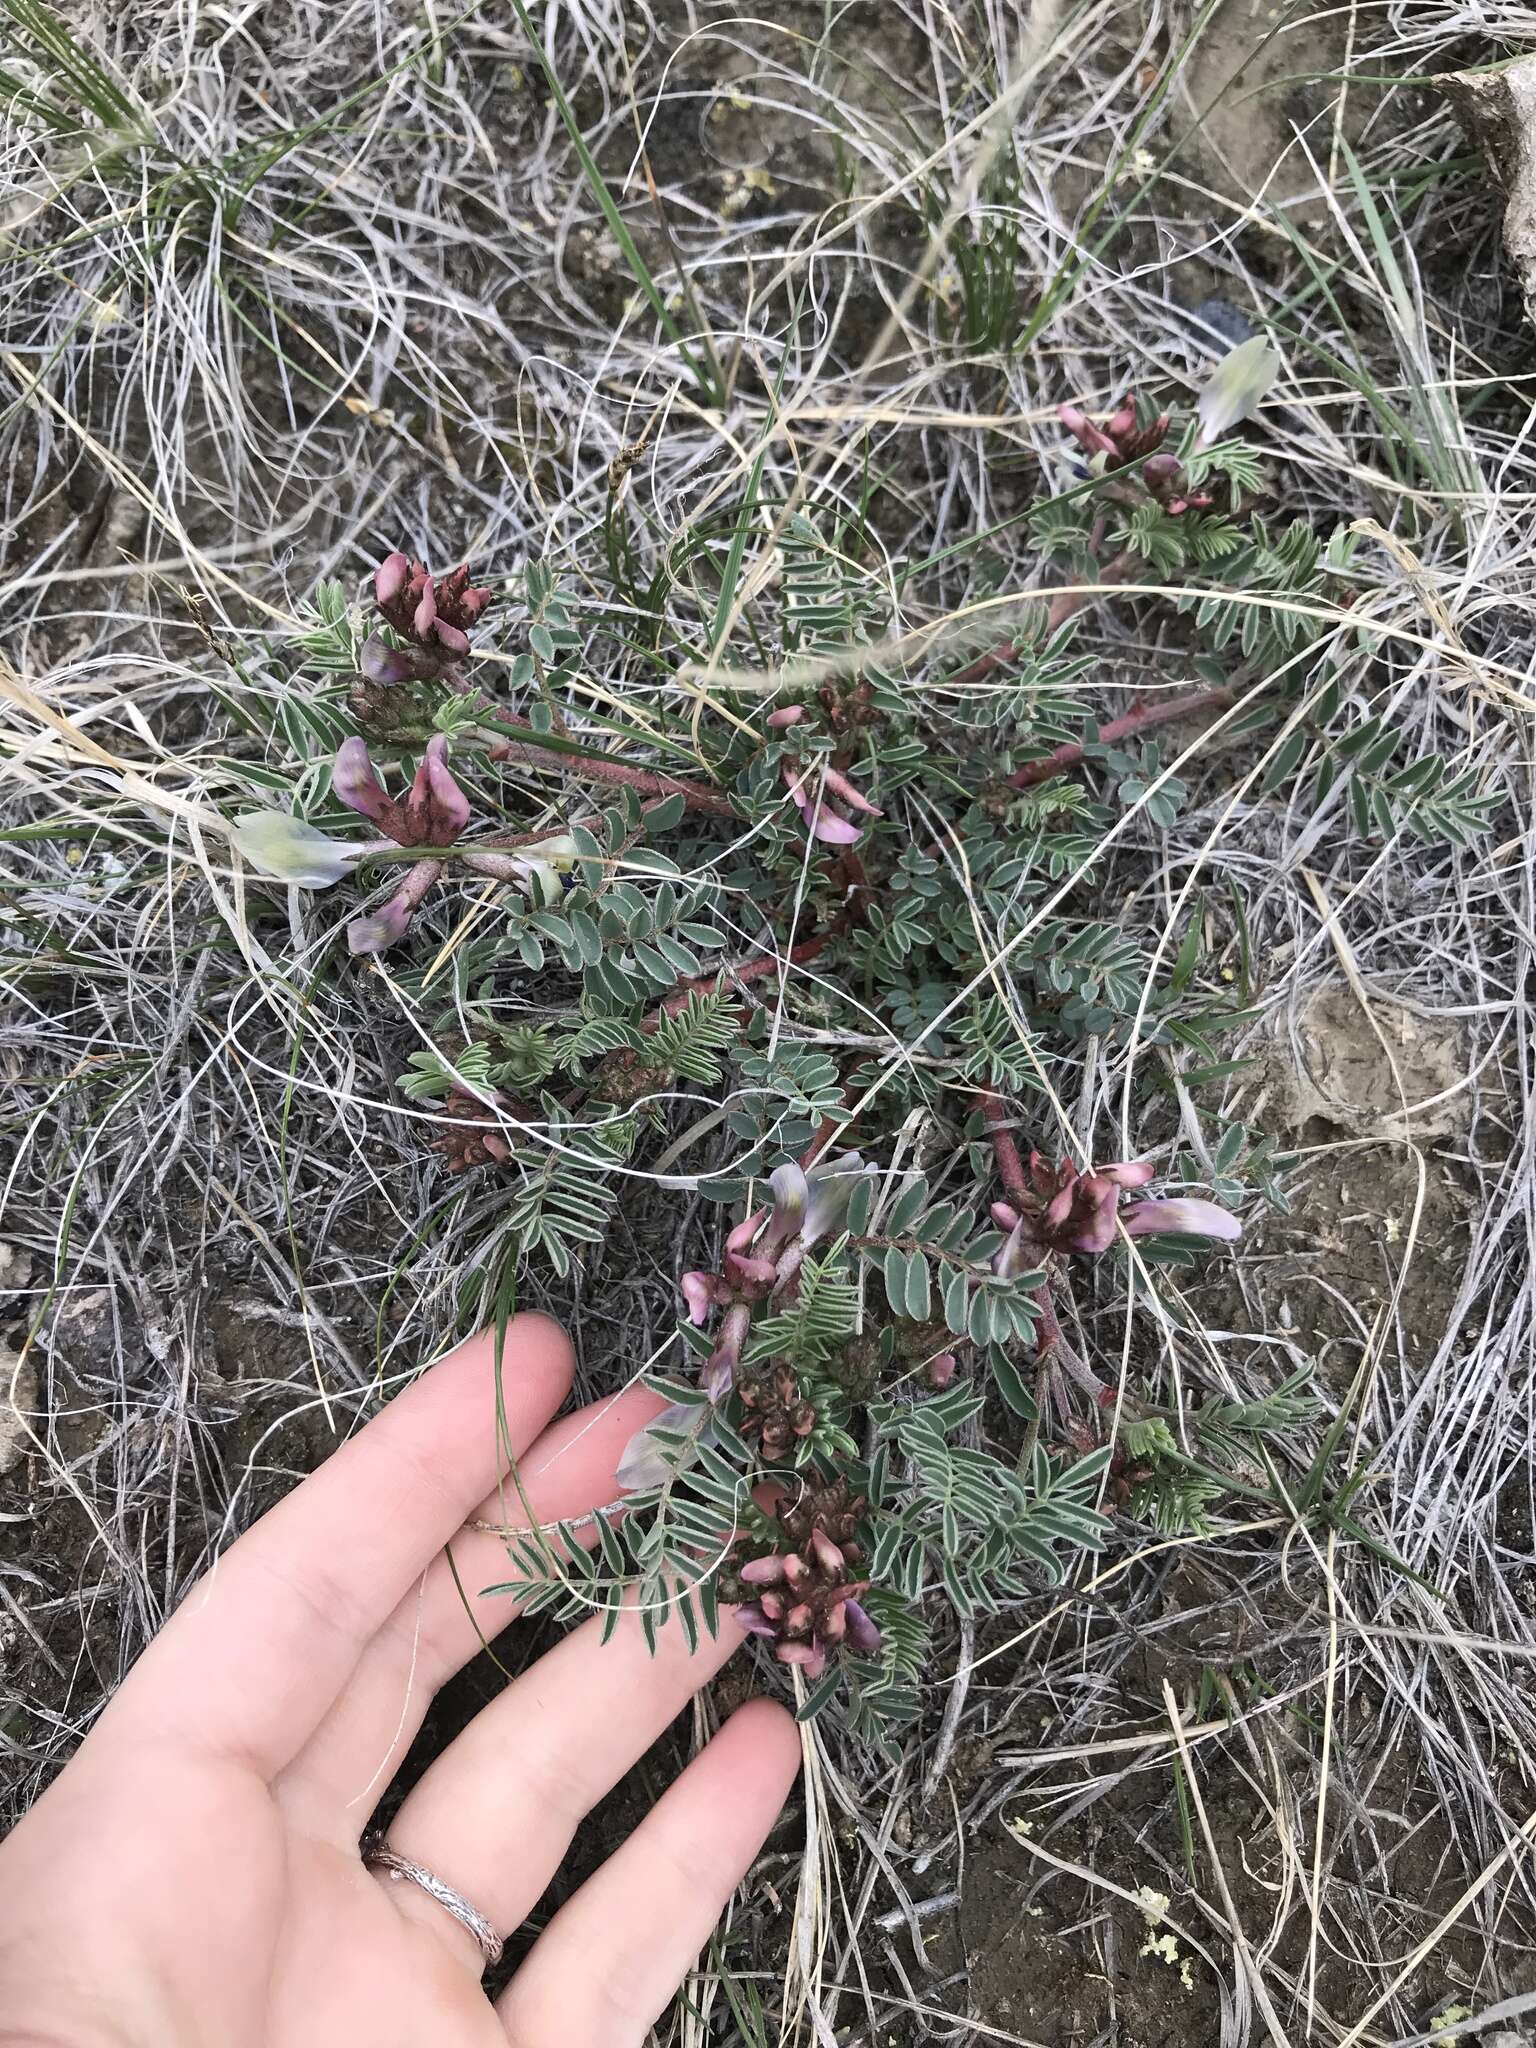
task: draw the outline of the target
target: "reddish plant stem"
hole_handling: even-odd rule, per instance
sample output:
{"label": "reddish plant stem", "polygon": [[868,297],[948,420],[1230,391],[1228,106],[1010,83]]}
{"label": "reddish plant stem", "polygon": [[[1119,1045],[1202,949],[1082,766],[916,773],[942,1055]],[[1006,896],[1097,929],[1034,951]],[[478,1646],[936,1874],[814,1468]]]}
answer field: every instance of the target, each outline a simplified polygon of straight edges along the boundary
{"label": "reddish plant stem", "polygon": [[573,756],[540,748],[537,744],[497,739],[488,747],[488,757],[495,761],[516,761],[526,765],[561,770],[582,780],[630,787],[643,796],[662,799],[679,794],[690,809],[718,816],[733,817],[737,814],[731,800],[722,793],[661,771],[644,770],[612,759]]}
{"label": "reddish plant stem", "polygon": [[834,925],[789,949],[787,953],[757,955],[715,973],[683,980],[662,1002],[657,1010],[641,1022],[640,1030],[653,1033],[665,1019],[684,1008],[692,994],[712,995],[726,992],[733,986],[763,978],[784,966],[803,964],[817,957],[835,935],[838,927]]}
{"label": "reddish plant stem", "polygon": [[[982,679],[997,669],[1017,659],[1024,649],[1019,642],[1009,641],[980,657],[952,680],[961,687]],[[1101,592],[1096,588],[1085,591],[1068,591],[1051,597],[1047,617],[1048,630],[1053,631],[1093,601]],[[1141,558],[1134,550],[1127,549],[1119,552],[1097,569],[1098,584],[1117,584],[1128,580],[1141,562]]]}
{"label": "reddish plant stem", "polygon": [[[1097,743],[1108,744],[1180,718],[1227,709],[1235,700],[1235,691],[1224,686],[1183,693],[1175,697],[1150,700],[1098,728]],[[1085,749],[1084,743],[1064,743],[1042,759],[1027,764],[1008,777],[1009,785],[1020,788],[1040,783],[1083,760]]]}
{"label": "reddish plant stem", "polygon": [[1031,1194],[1020,1155],[1009,1125],[1008,1113],[1000,1095],[989,1087],[981,1092],[980,1105],[988,1126],[1000,1177],[1009,1200],[1022,1214],[1031,1204]]}

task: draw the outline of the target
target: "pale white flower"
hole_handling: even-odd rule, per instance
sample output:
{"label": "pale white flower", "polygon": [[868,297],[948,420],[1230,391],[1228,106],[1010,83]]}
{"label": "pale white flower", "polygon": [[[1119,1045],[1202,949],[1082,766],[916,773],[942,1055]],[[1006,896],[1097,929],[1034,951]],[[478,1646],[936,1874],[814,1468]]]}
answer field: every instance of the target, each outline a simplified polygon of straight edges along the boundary
{"label": "pale white flower", "polygon": [[368,849],[362,845],[341,841],[284,812],[263,809],[243,813],[234,820],[230,837],[235,850],[250,864],[269,876],[302,887],[314,889],[326,888],[345,878]]}
{"label": "pale white flower", "polygon": [[1201,424],[1199,446],[1209,446],[1253,413],[1274,383],[1281,366],[1281,358],[1262,336],[1255,336],[1231,350],[1219,363],[1201,392],[1196,405]]}

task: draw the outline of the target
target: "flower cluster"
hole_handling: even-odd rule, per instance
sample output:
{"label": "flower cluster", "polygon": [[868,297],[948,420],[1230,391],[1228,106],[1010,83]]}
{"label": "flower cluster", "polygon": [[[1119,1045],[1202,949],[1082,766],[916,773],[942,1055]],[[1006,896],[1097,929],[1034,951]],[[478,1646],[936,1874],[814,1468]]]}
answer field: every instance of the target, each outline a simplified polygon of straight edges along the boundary
{"label": "flower cluster", "polygon": [[1020,1270],[1046,1252],[1099,1255],[1108,1250],[1122,1227],[1128,1235],[1180,1233],[1230,1240],[1242,1234],[1239,1219],[1213,1202],[1190,1198],[1138,1201],[1121,1210],[1120,1192],[1145,1186],[1154,1174],[1148,1162],[1120,1162],[1082,1171],[1069,1160],[1052,1166],[1035,1150],[1027,1161],[1032,1205],[1022,1211],[1009,1202],[995,1202],[990,1209],[993,1221],[1010,1235],[998,1257],[1000,1273]]}
{"label": "flower cluster", "polygon": [[864,1553],[855,1533],[868,1503],[861,1497],[850,1498],[846,1484],[839,1481],[806,1488],[795,1500],[781,1499],[777,1511],[781,1548],[746,1562],[737,1571],[748,1600],[736,1609],[736,1619],[747,1631],[772,1637],[778,1661],[802,1668],[812,1681],[823,1675],[829,1656],[844,1646],[864,1655],[875,1654],[881,1643],[880,1629],[858,1599],[870,1582],[855,1575]]}
{"label": "flower cluster", "polygon": [[[863,831],[848,814],[852,812],[878,818],[884,813],[864,795],[839,768],[823,761],[820,779],[814,778],[818,760],[798,762],[786,756],[780,767],[789,796],[815,839],[834,846],[858,845]],[[786,730],[798,724],[805,717],[805,706],[789,705],[770,712],[765,723],[772,730]]]}
{"label": "flower cluster", "polygon": [[513,1107],[499,1090],[488,1089],[478,1097],[455,1085],[442,1103],[443,1125],[430,1144],[439,1154],[446,1172],[457,1172],[485,1164],[506,1164],[512,1157],[512,1147],[498,1130],[486,1124],[486,1115],[504,1107]]}
{"label": "flower cluster", "polygon": [[1064,404],[1058,408],[1058,417],[1089,455],[1102,455],[1119,467],[1151,455],[1160,448],[1169,431],[1170,415],[1164,411],[1144,427],[1138,424],[1138,412],[1134,393],[1128,393],[1102,426],[1094,424],[1076,405]]}
{"label": "flower cluster", "polygon": [[423,564],[395,551],[375,571],[374,590],[377,611],[403,644],[396,645],[375,632],[361,650],[361,667],[368,680],[385,686],[443,677],[470,651],[470,632],[494,598],[489,589],[471,587],[467,565],[435,579]]}
{"label": "flower cluster", "polygon": [[[375,824],[393,843],[410,848],[447,846],[455,841],[469,821],[470,805],[449,770],[447,738],[439,735],[430,740],[405,799],[391,799],[378,778],[365,742],[356,736],[345,740],[337,751],[332,772],[333,787],[340,800]],[[412,863],[395,893],[376,915],[353,920],[348,927],[349,948],[355,954],[374,954],[398,942],[441,873],[443,863],[429,858]]]}
{"label": "flower cluster", "polygon": [[853,1152],[816,1162],[806,1170],[792,1162],[778,1167],[769,1179],[774,1201],[752,1213],[728,1235],[719,1273],[686,1272],[680,1283],[693,1325],[702,1327],[715,1307],[725,1310],[712,1352],[704,1369],[703,1382],[713,1399],[721,1399],[733,1385],[755,1305],[773,1294],[792,1300],[805,1251],[840,1225],[859,1175],[873,1171]]}
{"label": "flower cluster", "polygon": [[353,954],[375,954],[399,942],[446,865],[429,850],[451,846],[469,871],[524,887],[538,904],[558,902],[563,890],[562,876],[576,860],[576,844],[571,834],[536,835],[510,843],[484,842],[462,847],[455,845],[471,818],[470,805],[448,766],[448,738],[439,734],[429,741],[404,798],[389,796],[363,739],[354,735],[343,742],[332,764],[332,786],[339,799],[378,827],[385,837],[360,843],[337,840],[302,821],[275,810],[246,813],[235,821],[231,836],[238,850],[262,871],[296,886],[326,888],[348,875],[360,860],[394,846],[423,850],[426,856],[410,865],[391,899],[374,915],[352,920],[347,931]]}
{"label": "flower cluster", "polygon": [[1170,515],[1208,508],[1213,501],[1208,493],[1191,489],[1183,466],[1175,454],[1159,452],[1168,433],[1171,417],[1163,412],[1145,426],[1139,425],[1135,394],[1128,394],[1101,427],[1090,420],[1079,407],[1067,403],[1058,408],[1058,416],[1096,465],[1120,467],[1141,461],[1140,479],[1151,497]]}

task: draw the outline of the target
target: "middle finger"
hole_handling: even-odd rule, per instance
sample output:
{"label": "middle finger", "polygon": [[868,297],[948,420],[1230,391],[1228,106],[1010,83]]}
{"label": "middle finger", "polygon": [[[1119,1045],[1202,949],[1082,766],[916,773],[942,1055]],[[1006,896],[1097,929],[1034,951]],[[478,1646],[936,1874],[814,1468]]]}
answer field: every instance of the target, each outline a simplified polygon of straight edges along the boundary
{"label": "middle finger", "polygon": [[[353,1844],[418,1731],[435,1692],[516,1616],[521,1604],[514,1594],[480,1597],[482,1586],[514,1577],[502,1536],[467,1526],[434,1561],[364,1650],[350,1683],[274,1788],[288,1815],[311,1832]],[[541,1526],[580,1516],[617,1497],[616,1467],[632,1437],[663,1405],[651,1391],[637,1386],[550,1424],[518,1461],[522,1495],[509,1479],[480,1506],[474,1519],[500,1526],[525,1525],[524,1499]]]}

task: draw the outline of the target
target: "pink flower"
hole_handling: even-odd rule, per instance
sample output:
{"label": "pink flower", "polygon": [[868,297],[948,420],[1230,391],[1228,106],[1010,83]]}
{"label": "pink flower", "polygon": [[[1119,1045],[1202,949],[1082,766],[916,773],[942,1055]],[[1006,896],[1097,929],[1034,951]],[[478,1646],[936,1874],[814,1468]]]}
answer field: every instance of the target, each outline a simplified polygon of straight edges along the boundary
{"label": "pink flower", "polygon": [[707,1321],[710,1308],[716,1304],[718,1282],[715,1276],[692,1270],[682,1275],[680,1285],[688,1307],[690,1322],[696,1327],[700,1327]]}
{"label": "pink flower", "polygon": [[820,1643],[809,1643],[797,1641],[782,1641],[776,1645],[775,1655],[779,1662],[804,1669],[807,1679],[816,1680],[824,1674],[827,1660],[826,1652]]}
{"label": "pink flower", "polygon": [[779,708],[769,713],[765,721],[768,728],[775,730],[785,729],[799,722],[805,715],[805,707],[801,705],[792,705]]}
{"label": "pink flower", "polygon": [[444,846],[456,841],[470,820],[469,804],[447,766],[448,740],[440,733],[429,742],[409,791],[403,800],[392,799],[385,791],[374,768],[366,743],[357,736],[350,737],[339,747],[332,766],[332,785],[339,799],[375,823],[391,839],[403,846]]}
{"label": "pink flower", "polygon": [[826,768],[818,802],[814,803],[805,795],[805,785],[812,771],[812,764],[803,765],[798,770],[786,759],[782,769],[788,792],[813,836],[824,843],[849,846],[859,843],[862,832],[834,806],[833,795],[855,808],[876,816],[883,815],[836,770]]}
{"label": "pink flower", "polygon": [[347,929],[349,948],[353,955],[371,955],[385,950],[403,938],[417,910],[441,873],[441,862],[426,860],[412,865],[393,897],[373,916],[352,920]]}
{"label": "pink flower", "polygon": [[1213,1202],[1191,1198],[1174,1198],[1133,1204],[1120,1219],[1129,1235],[1139,1235],[1174,1232],[1231,1241],[1241,1237],[1242,1225],[1237,1217]]}

